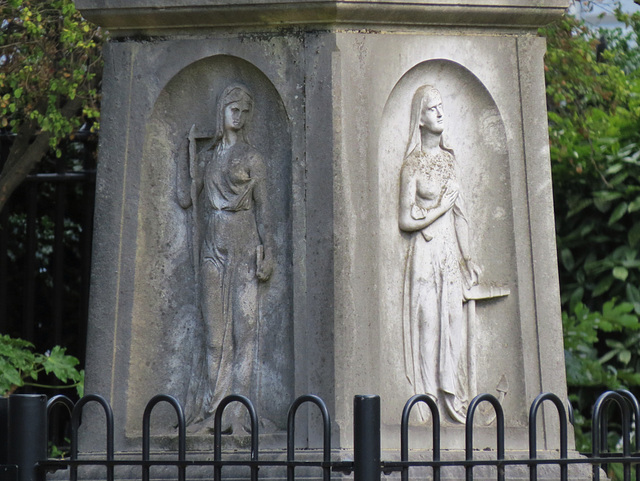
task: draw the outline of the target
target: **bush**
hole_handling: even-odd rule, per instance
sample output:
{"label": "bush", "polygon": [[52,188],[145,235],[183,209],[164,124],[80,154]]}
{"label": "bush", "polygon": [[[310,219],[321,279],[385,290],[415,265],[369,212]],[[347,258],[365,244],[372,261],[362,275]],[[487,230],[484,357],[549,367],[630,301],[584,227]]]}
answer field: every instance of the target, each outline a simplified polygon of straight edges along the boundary
{"label": "bush", "polygon": [[[577,419],[586,419],[597,394],[604,389],[632,388],[640,385],[640,321],[640,140],[640,50],[638,46],[640,15],[627,16],[618,12],[618,17],[632,28],[626,35],[621,29],[593,32],[570,16],[543,30],[549,44],[545,64],[551,153],[567,375],[570,397],[580,412]],[[602,37],[608,46],[599,60],[595,54]],[[578,439],[588,441],[577,425]],[[587,443],[578,448],[588,450]]]}

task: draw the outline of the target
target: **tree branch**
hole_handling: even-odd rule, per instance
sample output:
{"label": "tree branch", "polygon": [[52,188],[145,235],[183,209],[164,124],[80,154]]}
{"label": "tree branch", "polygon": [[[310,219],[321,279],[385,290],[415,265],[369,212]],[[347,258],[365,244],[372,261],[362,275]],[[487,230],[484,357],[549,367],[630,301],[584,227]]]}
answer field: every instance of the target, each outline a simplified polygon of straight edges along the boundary
{"label": "tree branch", "polygon": [[[11,195],[49,150],[49,141],[51,137],[51,133],[47,131],[41,131],[37,134],[34,124],[26,124],[19,132],[11,148],[6,162],[0,174],[0,212]],[[77,98],[68,101],[61,109],[61,113],[66,119],[75,115],[82,105],[81,99]]]}

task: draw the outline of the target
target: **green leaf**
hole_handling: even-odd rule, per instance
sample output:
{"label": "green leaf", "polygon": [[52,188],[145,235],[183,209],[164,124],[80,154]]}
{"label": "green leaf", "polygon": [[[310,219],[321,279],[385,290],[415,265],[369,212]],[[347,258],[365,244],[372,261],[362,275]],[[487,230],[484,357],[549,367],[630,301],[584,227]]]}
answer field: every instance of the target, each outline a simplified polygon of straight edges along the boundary
{"label": "green leaf", "polygon": [[593,296],[596,297],[603,294],[604,293],[609,290],[613,282],[613,278],[608,276],[599,281],[592,293]]}
{"label": "green leaf", "polygon": [[617,266],[612,270],[613,277],[622,281],[624,281],[627,279],[628,275],[629,274],[627,269],[626,268],[621,266]]}
{"label": "green leaf", "polygon": [[625,287],[627,298],[629,300],[633,303],[640,303],[640,289],[636,286],[632,284],[628,283],[627,283]]}
{"label": "green leaf", "polygon": [[639,244],[640,240],[640,222],[636,222],[629,231],[627,237],[628,237],[628,241],[631,247],[635,247]]}
{"label": "green leaf", "polygon": [[583,306],[584,307],[582,303],[582,299],[584,294],[584,288],[580,286],[573,291],[570,297],[570,308],[574,313],[579,304]]}
{"label": "green leaf", "polygon": [[19,386],[23,385],[23,381],[19,371],[6,360],[0,358],[0,371],[2,372],[3,382],[7,384],[9,387],[13,385]]}
{"label": "green leaf", "polygon": [[629,203],[628,212],[631,213],[635,212],[639,210],[640,210],[640,196],[638,197]]}
{"label": "green leaf", "polygon": [[596,224],[592,222],[588,222],[581,228],[579,232],[581,237],[585,237],[586,236],[594,229],[595,225]]}
{"label": "green leaf", "polygon": [[42,364],[47,374],[52,373],[65,384],[69,379],[76,382],[79,381],[79,374],[75,367],[80,363],[77,358],[65,354],[66,349],[56,345],[51,351]]}
{"label": "green leaf", "polygon": [[609,219],[608,224],[611,225],[613,224],[622,218],[627,211],[628,207],[628,205],[626,202],[622,202],[615,208]]}
{"label": "green leaf", "polygon": [[620,192],[612,191],[597,191],[593,193],[594,197],[594,201],[601,200],[599,201],[604,201],[608,202],[619,199],[623,196]]}
{"label": "green leaf", "polygon": [[80,378],[79,378],[76,386],[76,390],[79,397],[82,398],[84,395],[85,372],[86,371],[82,370],[81,369],[80,374]]}
{"label": "green leaf", "polygon": [[630,362],[631,358],[631,352],[628,350],[622,350],[618,355],[618,357],[619,361],[626,365]]}
{"label": "green leaf", "polygon": [[637,316],[629,314],[625,315],[623,315],[618,318],[618,323],[622,326],[629,329],[637,329],[640,325],[639,321]]}
{"label": "green leaf", "polygon": [[571,217],[575,215],[583,210],[587,207],[593,204],[593,199],[588,198],[586,199],[578,199],[574,204],[570,206],[571,208],[567,214],[567,217]]}
{"label": "green leaf", "polygon": [[618,350],[610,350],[605,354],[598,359],[599,364],[605,364],[612,359],[618,354]]}
{"label": "green leaf", "polygon": [[575,263],[573,256],[569,248],[565,248],[561,250],[560,255],[563,265],[567,271],[570,271],[574,269]]}
{"label": "green leaf", "polygon": [[619,172],[623,169],[624,169],[625,165],[622,163],[616,163],[607,168],[606,173],[606,174],[611,175],[617,174]]}
{"label": "green leaf", "polygon": [[613,191],[598,191],[593,193],[593,198],[594,204],[599,211],[603,213],[608,211],[611,207],[611,203],[616,200],[620,199],[623,195],[619,192]]}

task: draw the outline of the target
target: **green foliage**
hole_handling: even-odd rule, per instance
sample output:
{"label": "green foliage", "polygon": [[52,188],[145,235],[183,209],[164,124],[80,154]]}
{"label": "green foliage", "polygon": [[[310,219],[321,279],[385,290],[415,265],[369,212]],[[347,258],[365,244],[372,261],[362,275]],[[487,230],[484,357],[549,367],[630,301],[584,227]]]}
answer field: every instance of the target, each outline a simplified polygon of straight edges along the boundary
{"label": "green foliage", "polygon": [[[66,354],[66,349],[56,345],[51,351],[44,354],[35,353],[32,351],[34,346],[29,342],[6,335],[0,335],[0,395],[6,396],[23,386],[31,386],[43,388],[75,388],[79,396],[83,396],[84,376],[84,371],[78,371],[76,367],[79,363],[78,359]],[[37,382],[42,374],[47,375],[52,375],[66,385],[58,386]]]}
{"label": "green foliage", "polygon": [[[583,431],[583,425],[596,396],[605,389],[633,388],[640,385],[640,226],[640,81],[638,35],[640,31],[640,15],[624,15],[618,12],[619,18],[632,28],[629,34],[620,29],[592,32],[570,16],[542,31],[549,43],[545,63],[551,151],[567,375],[571,398],[577,408],[576,429],[578,448],[588,450],[590,442],[589,434]],[[599,62],[595,53],[600,37],[606,38],[607,48]]]}
{"label": "green foliage", "polygon": [[65,436],[64,441],[65,446],[62,448],[53,443],[50,440],[48,444],[49,449],[49,453],[48,457],[55,459],[62,459],[66,458],[69,454],[68,449],[64,449],[70,445],[70,439]]}
{"label": "green foliage", "polygon": [[[34,122],[39,130],[51,133],[49,144],[55,150],[60,140],[68,137],[79,128],[83,121],[99,118],[97,83],[101,73],[102,63],[100,48],[102,41],[101,31],[84,20],[76,10],[72,0],[0,0],[0,8],[3,20],[0,26],[0,99],[1,127],[8,128],[17,133],[25,123]],[[62,109],[66,102],[77,98],[81,100],[82,116],[65,115]]]}
{"label": "green foliage", "polygon": [[[606,387],[608,389],[619,389],[629,385],[640,385],[640,329],[640,322],[632,304],[627,302],[618,302],[614,299],[605,303],[602,312],[593,312],[580,302],[575,305],[571,313],[563,312],[563,324],[565,339],[565,354],[567,369],[567,381],[570,386]],[[610,336],[611,333],[624,333],[632,333],[620,340]],[[602,344],[597,343],[601,340]]]}

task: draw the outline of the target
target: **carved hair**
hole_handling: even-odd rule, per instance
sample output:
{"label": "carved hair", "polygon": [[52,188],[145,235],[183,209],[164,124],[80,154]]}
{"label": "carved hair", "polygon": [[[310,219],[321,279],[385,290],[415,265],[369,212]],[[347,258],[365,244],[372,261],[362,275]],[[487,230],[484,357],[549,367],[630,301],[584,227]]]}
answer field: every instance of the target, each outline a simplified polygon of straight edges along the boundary
{"label": "carved hair", "polygon": [[245,142],[247,142],[246,135],[245,133],[253,112],[253,98],[248,89],[242,85],[238,84],[234,84],[227,87],[218,98],[217,105],[217,122],[215,138],[215,143],[219,142],[223,137],[224,131],[224,111],[227,106],[233,103],[240,102],[244,102],[249,105],[250,113],[243,127],[239,132],[240,138]]}
{"label": "carved hair", "polygon": [[[414,94],[411,106],[410,133],[409,139],[405,153],[405,158],[409,157],[415,151],[421,149],[421,140],[420,121],[422,109],[424,102],[432,99],[436,95],[441,97],[440,91],[428,83],[419,87]],[[447,152],[453,153],[453,150],[445,145],[444,138],[441,134],[440,139],[440,147]]]}

